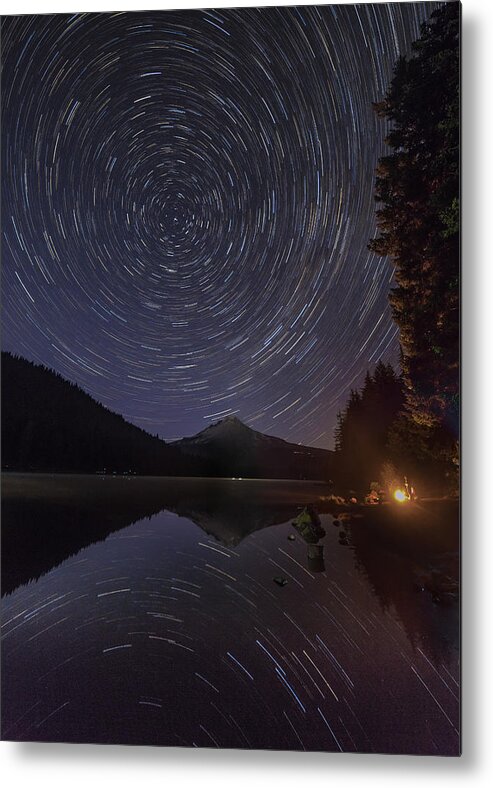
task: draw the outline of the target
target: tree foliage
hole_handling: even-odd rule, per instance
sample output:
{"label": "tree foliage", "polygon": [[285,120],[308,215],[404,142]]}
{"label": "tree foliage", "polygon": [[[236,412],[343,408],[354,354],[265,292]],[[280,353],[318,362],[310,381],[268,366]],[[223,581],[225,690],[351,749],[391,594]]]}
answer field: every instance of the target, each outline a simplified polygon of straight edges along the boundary
{"label": "tree foliage", "polygon": [[367,373],[361,391],[352,390],[346,408],[339,414],[335,437],[336,449],[336,461],[335,465],[338,470],[339,482],[360,491],[366,490],[372,481],[380,479],[381,467],[388,455],[387,446],[390,431],[404,404],[404,394],[402,382],[390,364],[379,361],[375,368],[374,374]]}
{"label": "tree foliage", "polygon": [[390,298],[393,316],[400,329],[403,377],[406,388],[407,411],[415,426],[428,430],[435,442],[441,434],[441,450],[457,441],[459,413],[459,115],[460,60],[459,55],[460,3],[449,2],[438,9],[422,27],[420,39],[414,43],[411,57],[401,57],[395,67],[393,79],[384,100],[374,106],[378,115],[391,126],[386,141],[393,151],[379,160],[376,183],[378,238],[371,241],[370,248],[382,256],[389,256],[395,266],[396,287],[391,291]]}

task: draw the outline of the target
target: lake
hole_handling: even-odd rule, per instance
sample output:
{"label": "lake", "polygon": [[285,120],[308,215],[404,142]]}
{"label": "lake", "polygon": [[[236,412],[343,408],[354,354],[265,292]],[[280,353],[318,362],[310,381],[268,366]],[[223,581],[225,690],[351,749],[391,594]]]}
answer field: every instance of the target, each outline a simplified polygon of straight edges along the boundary
{"label": "lake", "polygon": [[[363,516],[339,519],[324,511],[324,487],[318,484],[270,481],[21,476],[3,476],[2,560],[3,606],[2,737],[9,740],[83,742],[184,746],[456,755],[459,751],[459,620],[456,515],[438,508],[444,530],[453,537],[438,543],[412,539],[413,549],[407,549],[400,515],[388,510],[385,534]],[[291,523],[306,503],[316,504],[326,536],[310,540]]]}

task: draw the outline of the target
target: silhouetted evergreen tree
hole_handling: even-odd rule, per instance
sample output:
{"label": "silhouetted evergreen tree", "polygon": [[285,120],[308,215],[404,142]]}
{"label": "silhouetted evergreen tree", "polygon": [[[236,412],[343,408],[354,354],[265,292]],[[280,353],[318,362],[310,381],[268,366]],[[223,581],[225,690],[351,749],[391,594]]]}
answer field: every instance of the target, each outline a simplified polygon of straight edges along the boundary
{"label": "silhouetted evergreen tree", "polygon": [[440,457],[448,454],[450,461],[457,449],[459,406],[459,97],[460,62],[459,47],[460,3],[448,2],[432,14],[428,23],[423,25],[420,39],[414,43],[411,57],[401,57],[396,65],[392,82],[384,100],[374,106],[380,118],[390,123],[391,129],[386,141],[393,151],[379,160],[376,184],[377,216],[380,235],[370,243],[370,248],[383,256],[389,256],[395,265],[397,286],[390,295],[393,316],[399,327],[408,417],[414,422],[403,431],[403,422],[393,436],[396,449],[398,435],[417,440],[416,450],[419,456],[421,439]]}
{"label": "silhouetted evergreen tree", "polygon": [[375,368],[373,375],[367,373],[361,391],[352,390],[346,407],[343,412],[339,413],[335,436],[336,456],[335,466],[337,470],[339,483],[360,491],[367,489],[371,481],[379,479],[382,465],[388,456],[387,443],[391,429],[404,404],[404,394],[402,382],[390,364],[379,361]]}

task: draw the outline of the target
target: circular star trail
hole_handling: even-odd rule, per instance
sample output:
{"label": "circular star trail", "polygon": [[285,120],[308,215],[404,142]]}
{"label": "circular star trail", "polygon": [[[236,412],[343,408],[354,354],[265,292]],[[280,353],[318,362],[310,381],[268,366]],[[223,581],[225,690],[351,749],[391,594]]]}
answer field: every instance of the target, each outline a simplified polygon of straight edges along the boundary
{"label": "circular star trail", "polygon": [[167,440],[192,433],[231,413],[256,429],[304,444],[331,446],[336,411],[344,404],[349,390],[379,358],[396,358],[397,334],[386,299],[393,275],[389,263],[367,251],[368,240],[375,234],[374,171],[386,131],[370,105],[384,95],[395,61],[419,35],[419,26],[437,3],[9,17],[3,19],[3,347],[58,370],[113,410]]}

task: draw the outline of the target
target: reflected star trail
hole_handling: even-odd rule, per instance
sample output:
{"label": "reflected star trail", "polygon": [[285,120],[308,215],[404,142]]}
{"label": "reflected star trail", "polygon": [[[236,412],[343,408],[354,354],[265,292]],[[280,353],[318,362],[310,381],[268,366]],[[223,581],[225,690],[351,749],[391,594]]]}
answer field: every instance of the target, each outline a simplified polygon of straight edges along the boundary
{"label": "reflected star trail", "polygon": [[[442,610],[439,625],[433,602],[421,596],[406,584],[402,573],[391,598],[374,593],[363,564],[355,563],[351,546],[342,546],[330,516],[322,516],[327,558],[324,572],[306,572],[307,545],[298,535],[293,543],[286,537],[294,530],[289,522],[257,531],[231,549],[186,519],[165,511],[117,532],[72,556],[34,583],[25,584],[3,599],[3,670],[4,674],[3,735],[14,740],[64,741],[346,752],[396,752],[457,755],[459,743],[459,670],[453,608]],[[276,564],[291,579],[282,589],[272,581]]]}
{"label": "reflected star trail", "polygon": [[258,430],[296,441],[330,448],[337,412],[373,362],[397,359],[397,334],[386,299],[393,275],[390,264],[367,250],[367,242],[375,233],[373,189],[375,164],[384,150],[385,125],[374,116],[371,103],[384,95],[396,58],[407,51],[437,3],[31,16],[2,18],[3,98],[3,348],[51,367],[136,424],[169,440],[201,430],[211,421],[233,413]]}

